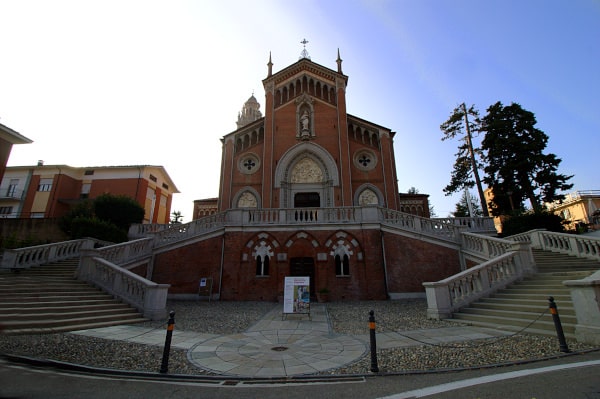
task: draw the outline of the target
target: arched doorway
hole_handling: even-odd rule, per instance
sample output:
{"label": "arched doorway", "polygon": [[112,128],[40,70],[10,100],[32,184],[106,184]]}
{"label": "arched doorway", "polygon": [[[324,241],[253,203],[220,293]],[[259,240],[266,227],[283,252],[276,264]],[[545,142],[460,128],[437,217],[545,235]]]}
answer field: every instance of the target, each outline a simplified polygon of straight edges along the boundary
{"label": "arched doorway", "polygon": [[315,297],[315,267],[314,258],[310,257],[294,257],[290,259],[290,276],[306,276],[310,277],[310,293],[311,297]]}

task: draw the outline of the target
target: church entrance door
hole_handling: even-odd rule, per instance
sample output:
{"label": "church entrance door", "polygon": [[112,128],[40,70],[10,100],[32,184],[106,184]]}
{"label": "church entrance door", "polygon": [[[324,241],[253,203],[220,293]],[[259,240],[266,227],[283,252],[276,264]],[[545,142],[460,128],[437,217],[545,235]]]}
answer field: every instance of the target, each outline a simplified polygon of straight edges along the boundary
{"label": "church entrance door", "polygon": [[310,277],[310,294],[313,298],[315,294],[315,270],[314,259],[311,257],[295,257],[290,259],[290,276],[306,276]]}

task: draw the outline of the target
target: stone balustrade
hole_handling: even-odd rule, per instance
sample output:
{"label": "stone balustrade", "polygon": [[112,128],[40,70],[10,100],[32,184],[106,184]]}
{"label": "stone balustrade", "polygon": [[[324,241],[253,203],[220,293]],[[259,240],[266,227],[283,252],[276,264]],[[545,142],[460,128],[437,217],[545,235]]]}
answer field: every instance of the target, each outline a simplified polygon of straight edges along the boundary
{"label": "stone balustrade", "polygon": [[550,232],[542,230],[536,230],[529,233],[530,240],[532,247],[555,252],[563,253],[568,255],[596,260],[600,262],[600,238],[587,236]]}
{"label": "stone balustrade", "polygon": [[598,346],[600,345],[600,304],[597,299],[600,298],[600,270],[583,279],[564,281],[564,285],[570,289],[573,306],[576,312],[577,322],[575,326],[575,336],[577,341],[587,343]]}
{"label": "stone balustrade", "polygon": [[485,236],[483,235],[464,232],[462,235],[462,251],[467,254],[473,255],[480,259],[488,260],[503,255],[512,249],[516,244],[514,241]]}
{"label": "stone balustrade", "polygon": [[152,257],[153,243],[153,238],[142,238],[140,239],[126,242],[97,249],[97,255],[108,261],[117,265],[121,265],[144,258]]}
{"label": "stone balustrade", "polygon": [[4,253],[0,264],[0,268],[13,269],[28,268],[42,264],[58,261],[79,256],[81,250],[85,248],[93,248],[98,241],[94,239],[77,239],[55,243],[15,249],[7,249]]}
{"label": "stone balustrade", "polygon": [[87,249],[81,251],[81,258],[78,273],[78,278],[94,285],[119,298],[137,309],[142,313],[144,317],[154,320],[164,319],[167,315],[166,304],[169,284],[158,284],[137,275],[112,263],[107,260],[97,256],[97,251]]}
{"label": "stone balustrade", "polygon": [[441,281],[422,283],[425,288],[428,306],[427,313],[428,318],[435,319],[451,318],[453,313],[475,301],[491,294],[522,278],[533,270],[531,259],[527,255],[527,251],[512,251],[464,271]]}

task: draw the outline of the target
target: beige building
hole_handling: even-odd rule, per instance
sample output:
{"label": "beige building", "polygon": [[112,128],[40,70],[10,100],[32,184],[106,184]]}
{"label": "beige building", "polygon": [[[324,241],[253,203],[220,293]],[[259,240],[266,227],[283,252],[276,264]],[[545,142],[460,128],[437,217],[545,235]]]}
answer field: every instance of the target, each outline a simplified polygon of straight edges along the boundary
{"label": "beige building", "polygon": [[600,229],[600,218],[596,212],[600,209],[600,190],[583,190],[567,194],[562,202],[556,202],[546,205],[549,210],[555,214],[559,215],[566,221],[565,229],[570,230],[576,230],[579,223],[586,224],[595,229]]}

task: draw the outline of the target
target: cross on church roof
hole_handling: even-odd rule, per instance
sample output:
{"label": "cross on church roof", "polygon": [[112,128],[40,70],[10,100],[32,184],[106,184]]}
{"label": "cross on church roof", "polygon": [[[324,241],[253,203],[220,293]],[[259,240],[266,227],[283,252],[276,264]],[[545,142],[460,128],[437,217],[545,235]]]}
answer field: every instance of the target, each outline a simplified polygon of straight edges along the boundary
{"label": "cross on church roof", "polygon": [[307,50],[306,49],[306,44],[310,42],[305,39],[305,38],[299,43],[303,44],[303,50],[302,50],[300,59],[304,58],[311,59],[309,55]]}

